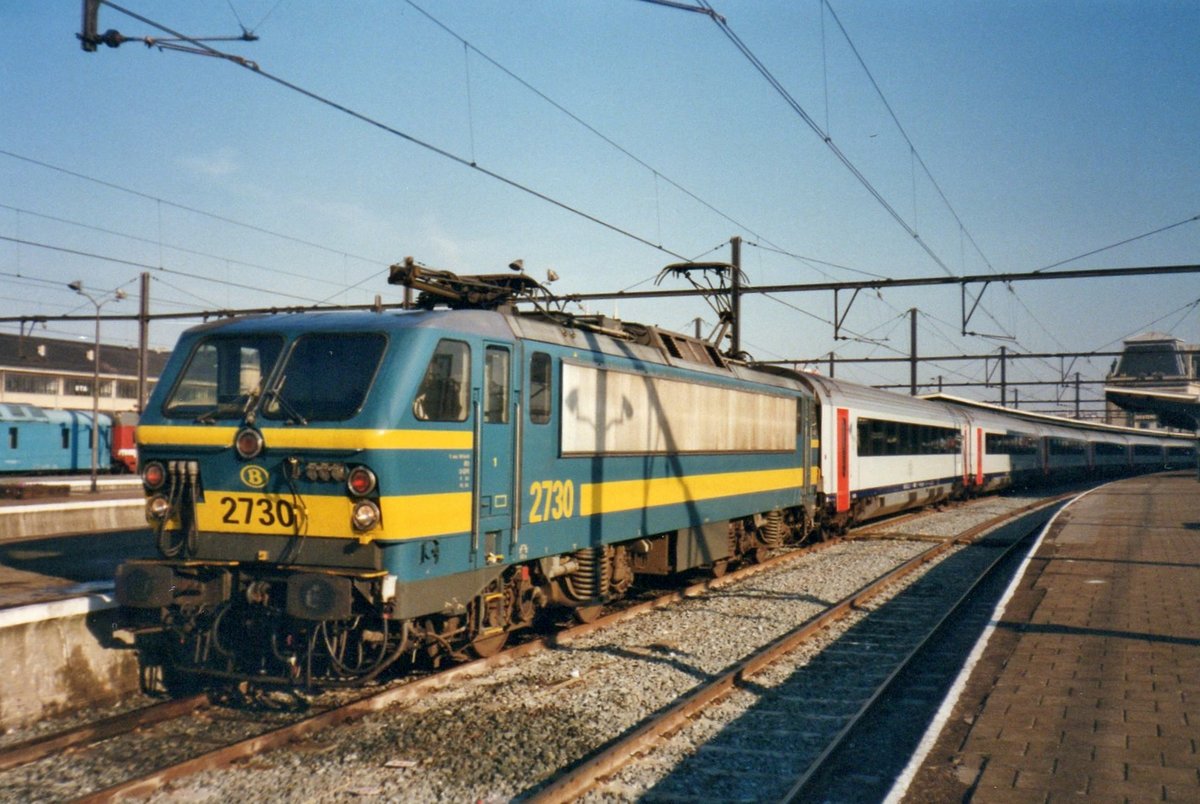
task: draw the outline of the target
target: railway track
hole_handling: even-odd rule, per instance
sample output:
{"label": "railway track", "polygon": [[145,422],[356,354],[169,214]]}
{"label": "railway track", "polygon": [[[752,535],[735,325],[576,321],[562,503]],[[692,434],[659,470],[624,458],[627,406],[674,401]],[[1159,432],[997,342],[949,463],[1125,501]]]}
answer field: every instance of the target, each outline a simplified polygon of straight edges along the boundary
{"label": "railway track", "polygon": [[[651,599],[626,604],[593,622],[577,625],[549,636],[534,638],[494,656],[423,677],[396,682],[373,694],[336,696],[347,701],[319,706],[313,714],[288,713],[274,708],[267,717],[256,719],[254,705],[220,706],[204,694],[161,702],[0,748],[0,789],[15,789],[4,777],[5,772],[51,758],[64,751],[85,751],[109,740],[172,741],[171,725],[207,710],[216,710],[211,733],[188,733],[186,740],[194,744],[220,743],[219,748],[197,752],[182,748],[161,767],[147,768],[131,763],[135,771],[129,778],[111,783],[101,775],[100,788],[76,800],[83,802],[101,802],[147,796],[171,782],[205,770],[217,769],[302,739],[336,725],[391,706],[400,705],[465,679],[482,675],[532,653],[553,648],[583,636],[713,589],[732,584],[795,559],[796,552],[779,555],[716,578],[656,594]],[[834,541],[811,545],[808,550],[818,550],[838,542]],[[116,754],[135,754],[116,748]]]}
{"label": "railway track", "polygon": [[[910,754],[910,744],[896,739],[908,728],[914,747],[925,722],[917,710],[935,710],[960,663],[942,653],[942,671],[936,681],[919,674],[920,659],[926,661],[945,625],[970,621],[962,612],[987,618],[993,598],[972,593],[998,577],[995,572],[1030,535],[1039,531],[1048,515],[1038,515],[1056,503],[1050,500],[1019,511],[1016,536],[1005,536],[992,556],[983,555],[981,572],[897,607],[887,616],[881,607],[822,654],[820,661],[830,665],[818,690],[787,684],[757,686],[768,671],[778,673],[790,654],[842,618],[869,605],[870,601],[956,544],[997,547],[975,539],[1014,519],[1011,513],[995,517],[925,551],[827,608],[824,612],[752,654],[623,737],[538,790],[528,799],[539,804],[575,800],[599,788],[594,798],[635,796],[649,801],[760,800],[881,800]],[[644,790],[624,779],[604,790],[601,782],[613,780],[623,768],[658,749],[667,737],[677,737],[736,692],[752,689],[751,725],[732,724],[673,771]],[[829,677],[848,673],[858,677],[839,692]],[[873,674],[849,671],[873,664],[875,681],[866,687],[860,682]],[[958,647],[973,641],[970,628],[959,628]],[[928,629],[916,624],[933,622]]]}
{"label": "railway track", "polygon": [[[81,760],[73,764],[81,775],[91,763],[81,757],[93,750],[103,766],[105,757],[137,754],[138,745],[179,743],[179,751],[165,756],[155,750],[161,768],[138,762],[111,763],[90,781],[70,780],[70,789],[91,791],[81,800],[106,801],[146,795],[201,771],[230,767],[234,763],[295,742],[309,740],[339,724],[401,705],[413,705],[456,685],[485,677],[525,656],[547,651],[561,651],[589,635],[633,620],[646,613],[734,585],[823,551],[817,550],[788,553],[716,579],[708,580],[643,601],[591,623],[528,642],[492,657],[422,678],[406,680],[354,701],[324,703],[307,712],[216,708],[204,716],[214,727],[197,734],[194,713],[205,701],[170,702],[153,714],[159,725],[149,726],[135,714],[115,722],[85,726],[80,732],[39,739],[40,749],[27,744],[0,752],[0,786],[11,791],[42,791],[38,798],[77,798],[77,794],[57,795],[38,781],[40,773],[16,766],[25,762],[40,762],[35,755],[52,756],[70,746],[80,753]],[[191,726],[184,737],[172,735],[170,705],[186,710]],[[864,605],[866,590],[859,590],[827,617],[841,617]],[[952,540],[923,552],[912,566],[931,561],[936,553],[951,548]],[[538,794],[541,798],[576,795],[548,786]],[[727,683],[731,687],[743,682],[749,674],[738,670]],[[576,676],[560,681],[565,689],[580,682]],[[761,667],[767,660],[751,658],[749,666]],[[98,739],[107,740],[88,750],[81,747]],[[574,775],[594,763],[590,761],[570,772]],[[210,750],[196,750],[195,745],[218,745]],[[829,548],[840,542],[819,544],[818,548]],[[113,766],[123,769],[117,775]]]}

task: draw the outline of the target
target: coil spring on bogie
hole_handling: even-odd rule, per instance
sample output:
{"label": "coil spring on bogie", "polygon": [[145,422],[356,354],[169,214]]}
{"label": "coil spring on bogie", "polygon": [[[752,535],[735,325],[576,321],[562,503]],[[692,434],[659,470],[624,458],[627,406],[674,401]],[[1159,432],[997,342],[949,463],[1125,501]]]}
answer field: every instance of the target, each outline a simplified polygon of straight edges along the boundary
{"label": "coil spring on bogie", "polygon": [[597,599],[609,593],[611,578],[611,562],[609,558],[610,548],[588,548],[575,552],[572,556],[579,566],[578,570],[563,579],[568,592],[572,598],[579,600]]}
{"label": "coil spring on bogie", "polygon": [[788,532],[788,528],[784,520],[784,516],[781,510],[777,509],[770,512],[764,517],[764,521],[760,531],[759,538],[766,546],[774,548],[782,545]]}

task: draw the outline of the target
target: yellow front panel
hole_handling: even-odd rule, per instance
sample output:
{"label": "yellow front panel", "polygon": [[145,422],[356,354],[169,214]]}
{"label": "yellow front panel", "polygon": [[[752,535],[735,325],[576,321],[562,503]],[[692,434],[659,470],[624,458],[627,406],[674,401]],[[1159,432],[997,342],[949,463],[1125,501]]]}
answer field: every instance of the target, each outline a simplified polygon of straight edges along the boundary
{"label": "yellow front panel", "polygon": [[300,499],[300,504],[289,494],[271,494],[247,491],[208,491],[203,502],[196,505],[197,523],[200,532],[227,532],[281,535],[299,535],[345,537],[351,535],[350,515],[351,503],[348,497],[307,495]]}
{"label": "yellow front panel", "polygon": [[351,527],[352,500],[344,496],[303,495],[298,502],[289,494],[270,494],[242,491],[233,492],[211,491],[205,494],[205,501],[196,506],[198,526],[202,532],[221,532],[342,538],[399,539],[437,536],[470,531],[471,524],[471,496],[469,492],[386,497],[381,499],[382,526],[361,534]]}
{"label": "yellow front panel", "polygon": [[580,515],[587,516],[657,506],[675,504],[797,487],[803,484],[804,474],[802,467],[785,469],[750,472],[721,473],[670,478],[642,479],[580,485]]}

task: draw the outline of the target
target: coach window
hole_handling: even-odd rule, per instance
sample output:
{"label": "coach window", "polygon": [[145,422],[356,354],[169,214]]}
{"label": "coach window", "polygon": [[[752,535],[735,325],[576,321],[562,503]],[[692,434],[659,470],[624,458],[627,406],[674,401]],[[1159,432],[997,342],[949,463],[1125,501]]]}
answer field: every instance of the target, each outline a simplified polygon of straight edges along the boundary
{"label": "coach window", "polygon": [[414,415],[418,419],[426,421],[466,421],[468,411],[467,396],[469,386],[470,354],[468,345],[463,342],[445,339],[439,342],[429,363],[413,404]]}
{"label": "coach window", "polygon": [[509,350],[502,347],[488,346],[485,351],[484,374],[485,399],[484,410],[484,422],[504,424],[508,422],[509,370]]}
{"label": "coach window", "polygon": [[552,379],[551,374],[552,361],[548,353],[536,352],[532,356],[530,366],[529,408],[531,422],[539,424],[544,424],[550,422],[551,412]]}

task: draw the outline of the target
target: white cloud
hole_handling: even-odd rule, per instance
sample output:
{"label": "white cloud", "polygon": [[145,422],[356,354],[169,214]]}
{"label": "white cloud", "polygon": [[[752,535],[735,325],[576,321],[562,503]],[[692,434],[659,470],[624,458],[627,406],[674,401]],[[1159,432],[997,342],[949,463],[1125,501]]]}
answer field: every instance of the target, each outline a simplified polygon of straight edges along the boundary
{"label": "white cloud", "polygon": [[224,147],[212,153],[182,157],[178,160],[183,168],[201,176],[218,177],[230,176],[241,171],[236,152],[232,148]]}

